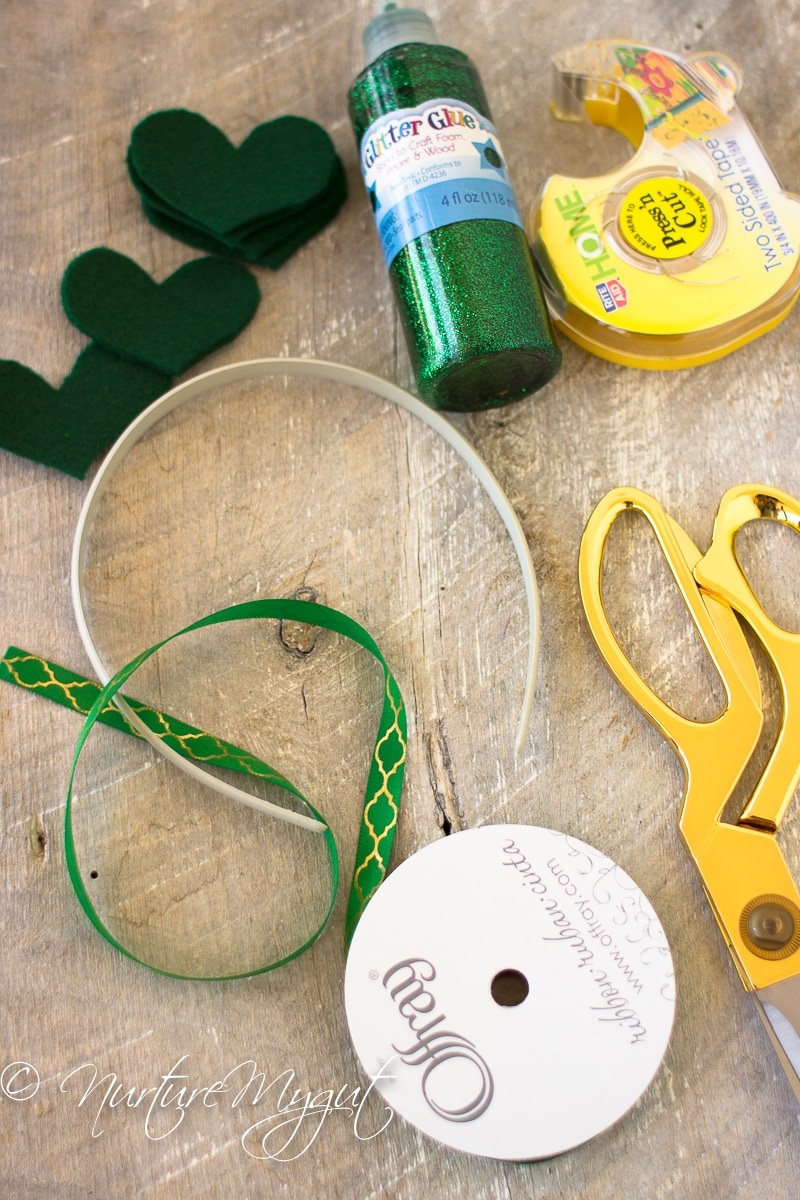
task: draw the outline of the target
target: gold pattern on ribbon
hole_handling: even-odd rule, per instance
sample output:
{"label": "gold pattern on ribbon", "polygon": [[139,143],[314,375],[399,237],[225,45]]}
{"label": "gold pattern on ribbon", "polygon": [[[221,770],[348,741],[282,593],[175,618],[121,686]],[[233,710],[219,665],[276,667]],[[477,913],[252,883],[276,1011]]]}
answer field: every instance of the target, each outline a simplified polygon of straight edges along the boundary
{"label": "gold pattern on ribbon", "polygon": [[[188,759],[260,778],[280,786],[285,786],[286,782],[280,773],[229,742],[191,726],[180,720],[129,697],[125,697],[126,703],[150,730]],[[99,685],[52,663],[41,657],[10,647],[0,663],[0,677],[30,691],[34,691],[86,717],[101,690]],[[100,712],[97,720],[139,738],[143,737],[125,719],[113,702],[109,701]]]}
{"label": "gold pattern on ribbon", "polygon": [[[367,903],[380,884],[385,874],[399,812],[399,796],[392,787],[392,781],[404,767],[407,750],[407,743],[401,719],[404,709],[402,699],[393,693],[391,677],[387,675],[385,696],[393,714],[393,723],[375,745],[372,776],[376,767],[380,777],[374,790],[365,802],[346,922],[346,939],[349,939]],[[388,838],[387,852],[382,851],[382,842]],[[387,762],[382,754],[385,749],[390,751]]]}

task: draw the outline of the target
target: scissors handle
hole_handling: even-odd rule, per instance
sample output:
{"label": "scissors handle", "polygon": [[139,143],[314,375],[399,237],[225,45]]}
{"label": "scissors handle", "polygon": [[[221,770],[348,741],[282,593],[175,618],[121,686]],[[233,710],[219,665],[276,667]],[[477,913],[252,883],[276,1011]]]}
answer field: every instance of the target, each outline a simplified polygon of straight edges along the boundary
{"label": "scissors handle", "polygon": [[[688,782],[712,756],[717,760],[717,776],[712,795],[718,798],[718,810],[707,816],[717,820],[757,743],[762,724],[758,676],[747,643],[729,604],[701,595],[692,572],[702,556],[696,545],[655,499],[640,490],[626,487],[612,490],[597,505],[584,531],[579,554],[579,585],[588,625],[602,658],[627,694],[666,738],[683,763]],[[622,511],[639,511],[652,527],[681,597],[725,689],[726,703],[722,713],[712,721],[700,722],[683,717],[658,696],[641,677],[621,647],[611,627],[602,598],[602,568],[605,546],[612,527]]]}
{"label": "scissors handle", "polygon": [[[578,558],[580,588],[589,628],[603,659],[628,695],[665,736],[683,762],[686,780],[678,827],[700,874],[708,900],[746,988],[766,988],[796,973],[800,947],[800,897],[775,836],[767,827],[722,822],[722,813],[756,747],[763,721],[758,673],[735,613],[740,612],[752,625],[773,658],[781,656],[783,644],[752,592],[733,553],[733,540],[739,527],[755,516],[773,515],[800,530],[800,505],[779,493],[744,487],[727,493],[720,507],[712,549],[704,557],[688,536],[653,498],[635,488],[616,488],[600,501],[586,526]],[[653,530],[691,618],[723,684],[727,703],[717,718],[701,722],[684,718],[658,697],[630,663],[612,631],[603,603],[601,578],[604,549],[614,521],[627,509],[642,513]],[[779,950],[766,949],[754,942],[749,922],[771,917],[775,904],[798,935]],[[787,741],[781,771],[791,758],[791,747]]]}
{"label": "scissors handle", "polygon": [[782,704],[782,720],[770,760],[738,822],[770,831],[778,829],[800,781],[800,635],[782,628],[769,617],[755,595],[739,563],[735,548],[735,536],[746,523],[763,518],[775,520],[800,534],[800,502],[784,492],[759,485],[740,485],[729,490],[723,497],[715,520],[711,546],[693,573],[703,592],[730,605],[752,628],[767,654],[778,681]]}

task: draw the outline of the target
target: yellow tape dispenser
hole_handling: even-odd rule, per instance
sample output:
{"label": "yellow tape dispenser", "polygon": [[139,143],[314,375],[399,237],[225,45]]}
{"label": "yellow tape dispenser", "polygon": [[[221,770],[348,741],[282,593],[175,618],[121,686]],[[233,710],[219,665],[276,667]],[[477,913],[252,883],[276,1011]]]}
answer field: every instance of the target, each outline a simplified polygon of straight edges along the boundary
{"label": "yellow tape dispenser", "polygon": [[603,358],[631,366],[655,369],[687,367],[717,359],[777,325],[788,314],[800,287],[800,198],[783,190],[734,98],[741,82],[738,66],[720,54],[702,54],[687,59],[630,42],[598,41],[567,51],[553,61],[557,91],[552,107],[557,118],[610,126],[625,135],[637,150],[633,158],[609,174],[586,179],[554,175],[546,181],[529,215],[528,228],[555,321],[572,340]]}

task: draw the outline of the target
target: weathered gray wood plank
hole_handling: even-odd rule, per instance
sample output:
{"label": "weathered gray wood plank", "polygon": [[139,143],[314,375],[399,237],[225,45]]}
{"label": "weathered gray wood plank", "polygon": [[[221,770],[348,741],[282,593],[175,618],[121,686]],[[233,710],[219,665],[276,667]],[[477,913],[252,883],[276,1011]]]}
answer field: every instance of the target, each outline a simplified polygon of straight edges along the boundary
{"label": "weathered gray wood plank", "polygon": [[[64,793],[78,725],[72,714],[2,685],[2,1061],[35,1064],[42,1084],[29,1103],[0,1099],[0,1179],[13,1197],[137,1196],[150,1200],[243,1196],[544,1197],[794,1200],[800,1163],[797,1105],[737,978],[674,826],[682,784],[678,760],[606,675],[584,626],[575,578],[579,538],[593,505],[608,488],[627,482],[652,492],[703,547],[721,494],[734,483],[759,479],[799,494],[798,316],[718,364],[665,375],[606,364],[563,341],[564,369],[542,395],[513,408],[456,420],[491,464],[518,510],[531,543],[543,598],[543,650],[531,738],[518,762],[512,754],[527,652],[524,598],[512,548],[494,510],[459,459],[415,419],[373,398],[323,388],[201,402],[167,420],[129,460],[102,508],[89,559],[89,594],[98,641],[114,665],[191,618],[236,600],[308,590],[367,625],[395,670],[410,711],[410,746],[397,862],[451,828],[501,821],[532,822],[573,832],[618,860],[657,906],[672,943],[678,975],[678,1022],[664,1068],[637,1109],[606,1135],[553,1162],[517,1166],[454,1155],[396,1121],[371,1140],[358,1140],[351,1117],[333,1113],[306,1152],[290,1163],[256,1161],[240,1140],[267,1107],[231,1103],[252,1069],[241,1068],[216,1108],[197,1102],[171,1134],[172,1110],[100,1106],[109,1078],[80,1106],[94,1064],[129,1089],[154,1087],[181,1058],[189,1087],[208,1086],[251,1059],[277,1098],[285,1082],[305,1093],[365,1085],[350,1047],[341,1000],[343,897],[323,940],[277,973],[234,984],[175,983],[135,966],[100,941],[70,892],[61,842]],[[200,111],[237,141],[267,117],[294,111],[325,124],[346,164],[351,196],[333,223],[278,272],[257,271],[264,302],[246,332],[197,368],[271,355],[312,356],[352,364],[409,386],[412,380],[359,177],[344,95],[361,61],[360,33],[372,6],[348,3],[78,0],[60,8],[33,0],[0,13],[3,113],[0,141],[0,352],[60,382],[85,343],[60,310],[59,281],[71,257],[97,244],[114,247],[162,279],[195,254],[144,220],[123,162],[131,127],[149,111],[176,106]],[[79,819],[111,911],[154,951],[197,953],[220,966],[291,934],[312,896],[317,845],[188,789],[119,734],[97,732],[82,767]],[[609,167],[626,153],[619,138],[557,126],[548,115],[548,58],[571,44],[622,32],[662,47],[725,51],[744,68],[742,105],[786,188],[800,193],[797,6],[760,0],[553,6],[439,1],[432,11],[442,35],[478,61],[521,200],[528,204],[548,173]],[[368,655],[326,632],[302,658],[271,629],[246,626],[176,645],[131,691],[257,750],[298,784],[332,821],[348,871],[381,691]],[[2,452],[2,638],[86,671],[67,585],[72,535],[87,485]],[[616,589],[626,630],[677,702],[701,712],[714,682],[693,659],[684,620],[656,582],[640,603]],[[796,615],[800,566],[797,548],[761,530],[751,549],[752,570],[774,608]],[[652,579],[656,556],[628,530],[614,558],[622,573],[634,545]],[[362,1137],[381,1127],[382,1105],[365,1109]],[[531,1078],[528,1094],[547,1102],[547,1080]],[[797,866],[797,822],[783,839]]]}

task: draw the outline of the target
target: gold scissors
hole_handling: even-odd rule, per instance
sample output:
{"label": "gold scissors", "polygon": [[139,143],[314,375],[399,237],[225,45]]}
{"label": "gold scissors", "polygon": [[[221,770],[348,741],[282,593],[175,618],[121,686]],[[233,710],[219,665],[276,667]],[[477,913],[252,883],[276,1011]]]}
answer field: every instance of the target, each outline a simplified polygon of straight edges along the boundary
{"label": "gold scissors", "polygon": [[[715,518],[711,545],[704,555],[654,498],[635,488],[618,488],[608,493],[595,508],[582,537],[579,558],[579,586],[588,624],[601,656],[624,690],[669,742],[683,764],[686,781],[678,825],[745,988],[753,994],[758,1011],[797,1097],[800,1101],[800,895],[775,836],[800,779],[800,635],[781,628],[764,612],[738,562],[734,544],[736,533],[750,520],[765,518],[782,522],[800,533],[800,502],[781,491],[760,485],[742,485],[725,492]],[[605,544],[616,518],[627,509],[642,513],[652,528],[687,609],[725,688],[726,706],[714,720],[697,721],[683,717],[661,700],[631,665],[613,632],[603,605],[601,576]],[[771,756],[736,825],[722,820],[723,813],[759,741],[764,715],[757,667],[737,617],[753,630],[776,674],[782,703],[781,725]]]}

